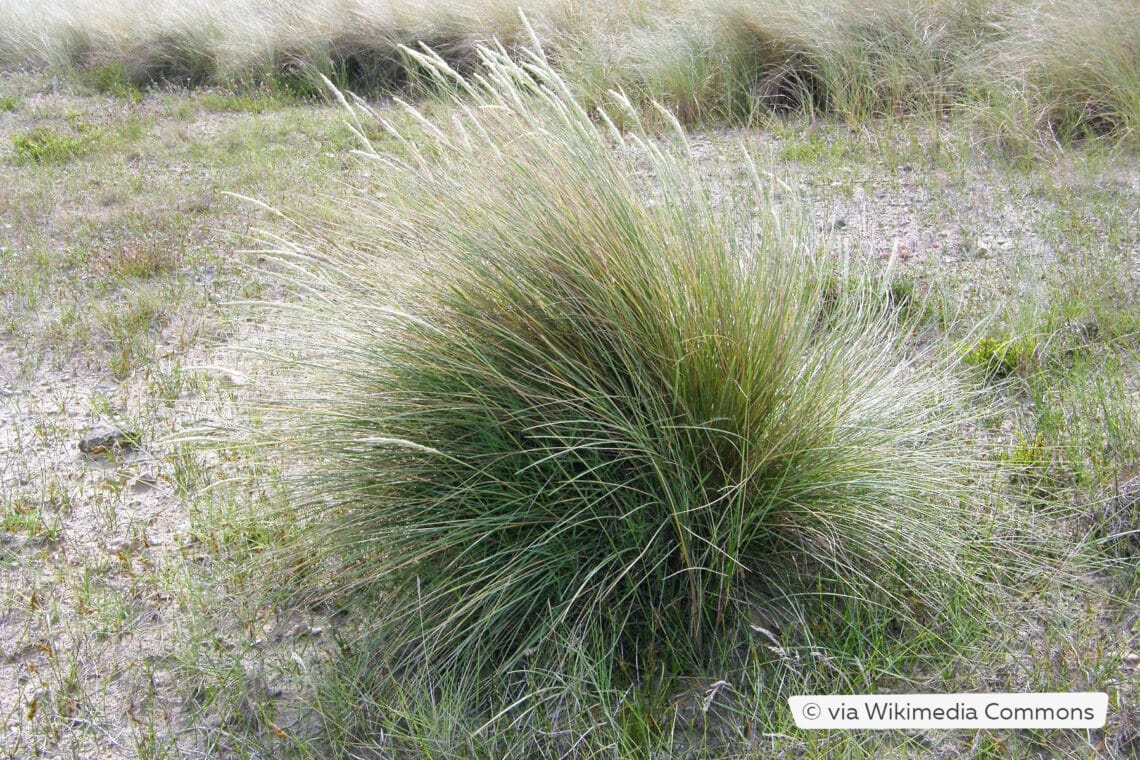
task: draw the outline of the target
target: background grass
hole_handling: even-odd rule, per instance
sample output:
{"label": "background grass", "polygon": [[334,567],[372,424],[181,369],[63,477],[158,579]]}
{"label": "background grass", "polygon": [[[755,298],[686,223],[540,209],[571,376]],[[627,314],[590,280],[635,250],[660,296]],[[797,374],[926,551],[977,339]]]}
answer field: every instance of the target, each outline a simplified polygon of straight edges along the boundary
{"label": "background grass", "polygon": [[[937,118],[954,109],[974,112],[1000,138],[1038,143],[1045,137],[1069,141],[1095,135],[1135,140],[1140,79],[1136,50],[1140,21],[1135,5],[1125,0],[1033,3],[1026,0],[894,0],[872,4],[850,1],[798,3],[770,0],[691,3],[676,1],[609,4],[534,3],[523,7],[546,49],[587,104],[608,102],[610,89],[620,88],[636,102],[663,101],[685,122],[708,120],[746,123],[759,116],[791,110],[833,115],[852,121],[915,112]],[[134,98],[140,86],[213,84],[252,87],[270,86],[290,96],[321,95],[318,73],[360,92],[398,92],[418,83],[423,73],[399,46],[426,43],[461,72],[474,64],[476,44],[494,39],[509,47],[526,41],[515,6],[486,0],[470,7],[370,2],[331,4],[159,2],[143,18],[129,2],[56,2],[41,4],[10,2],[0,8],[0,62],[41,62],[66,70],[80,68],[98,90]]]}

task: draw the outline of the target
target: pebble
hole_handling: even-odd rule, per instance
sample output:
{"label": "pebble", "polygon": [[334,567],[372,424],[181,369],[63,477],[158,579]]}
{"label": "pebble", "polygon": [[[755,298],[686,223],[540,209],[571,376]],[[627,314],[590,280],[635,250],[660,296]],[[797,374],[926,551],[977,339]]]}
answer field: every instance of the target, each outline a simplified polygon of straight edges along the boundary
{"label": "pebble", "polygon": [[90,455],[112,452],[123,452],[137,449],[137,441],[125,431],[106,424],[100,424],[90,429],[78,442],[78,448],[82,453]]}
{"label": "pebble", "polygon": [[837,218],[824,226],[824,233],[830,233],[842,230],[848,225],[844,218]]}
{"label": "pebble", "polygon": [[143,493],[151,491],[157,487],[159,482],[156,476],[150,472],[144,472],[133,479],[129,487],[132,492],[136,493]]}

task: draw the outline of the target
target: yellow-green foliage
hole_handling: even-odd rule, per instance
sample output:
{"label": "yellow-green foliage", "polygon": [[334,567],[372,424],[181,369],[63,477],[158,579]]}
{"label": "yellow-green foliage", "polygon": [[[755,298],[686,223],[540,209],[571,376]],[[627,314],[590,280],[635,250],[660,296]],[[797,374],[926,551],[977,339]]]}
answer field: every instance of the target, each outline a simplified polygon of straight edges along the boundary
{"label": "yellow-green foliage", "polygon": [[1023,374],[1031,367],[1037,347],[1036,342],[1028,338],[1002,340],[987,336],[970,348],[963,358],[964,363],[983,368],[989,377],[1001,379],[1017,373]]}
{"label": "yellow-green foliage", "polygon": [[53,129],[49,127],[38,127],[29,131],[15,135],[12,139],[12,145],[18,162],[46,164],[51,163],[64,163],[88,151],[92,139],[90,135],[78,135]]}
{"label": "yellow-green foliage", "polygon": [[1039,432],[1030,439],[1018,432],[1015,443],[1012,450],[1003,456],[1005,460],[1015,465],[1026,468],[1035,468],[1042,467],[1048,464],[1052,457],[1049,449],[1046,444],[1044,434]]}

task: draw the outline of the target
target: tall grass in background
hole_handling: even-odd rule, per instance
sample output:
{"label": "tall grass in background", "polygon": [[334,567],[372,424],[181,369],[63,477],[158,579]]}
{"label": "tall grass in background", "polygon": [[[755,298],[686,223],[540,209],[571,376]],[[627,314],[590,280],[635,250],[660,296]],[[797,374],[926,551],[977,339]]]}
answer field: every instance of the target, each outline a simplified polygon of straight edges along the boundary
{"label": "tall grass in background", "polygon": [[[688,162],[679,130],[672,148],[649,141],[631,108],[623,132],[599,126],[540,52],[526,50],[521,64],[498,48],[481,50],[482,74],[463,79],[436,55],[408,53],[447,85],[454,118],[434,120],[412,110],[413,128],[399,129],[359,102],[353,111],[362,136],[374,118],[386,126],[388,152],[370,151],[382,190],[343,211],[344,224],[300,222],[279,236],[277,258],[300,301],[278,312],[288,329],[279,355],[284,383],[260,450],[279,453],[297,472],[279,515],[295,538],[280,555],[278,582],[302,600],[354,610],[365,631],[343,651],[338,733],[375,743],[442,730],[444,742],[497,742],[522,736],[533,754],[610,746],[616,729],[637,747],[677,730],[680,713],[666,705],[686,678],[735,682],[748,719],[724,725],[774,724],[770,701],[787,695],[764,669],[781,660],[843,672],[846,656],[861,663],[843,684],[878,678],[875,650],[895,651],[898,669],[966,648],[997,569],[1010,567],[1017,553],[997,539],[969,458],[956,438],[964,392],[952,369],[932,355],[909,356],[889,300],[866,287],[843,287],[799,226],[771,215],[760,178],[745,204],[714,199]],[[801,645],[819,657],[799,662]]]}
{"label": "tall grass in background", "polygon": [[1045,129],[1064,141],[1099,136],[1116,136],[1135,143],[1140,133],[1140,3],[1110,0],[1102,3],[1069,3],[1057,1],[1032,5],[1010,14],[1008,41],[989,52],[1000,84],[1008,92],[1023,93],[1021,100],[1028,104],[1034,126]]}
{"label": "tall grass in background", "polygon": [[[1015,129],[1030,140],[1045,134],[1071,139],[1102,135],[1134,141],[1140,76],[1137,60],[1140,8],[1131,0],[1032,2],[1028,0],[815,0],[806,3],[787,0],[632,0],[620,4],[534,0],[521,4],[552,60],[587,106],[614,104],[610,91],[618,88],[637,105],[664,102],[686,123],[717,121],[744,123],[773,112],[805,112],[855,121],[915,114],[943,116],[962,110],[981,114],[994,129]],[[399,91],[421,81],[417,62],[401,53],[401,45],[428,44],[459,71],[471,70],[478,44],[496,40],[509,48],[526,42],[515,2],[484,0],[463,4],[379,0],[332,3],[189,0],[55,0],[43,3],[0,1],[0,63],[47,62],[57,67],[119,72],[136,86],[155,83],[247,85],[275,84],[308,96],[320,93],[316,72],[347,88],[376,93]]]}
{"label": "tall grass in background", "polygon": [[992,15],[999,3],[982,0],[944,0],[923,3],[903,0],[869,3],[858,0],[841,0],[804,4],[762,0],[726,6],[728,26],[736,32],[735,45],[755,52],[756,96],[776,109],[812,109],[854,121],[912,113],[944,113],[965,97],[968,86],[966,72],[981,43],[995,34]]}
{"label": "tall grass in background", "polygon": [[642,108],[643,115],[654,116],[653,103],[663,104],[686,125],[705,123],[746,123],[760,112],[753,91],[756,55],[745,46],[735,45],[725,34],[724,17],[718,5],[710,4],[679,12],[655,14],[632,23],[606,25],[604,33],[588,26],[567,31],[553,40],[552,58],[583,104],[590,108],[607,108],[617,116],[623,111],[619,103],[625,98]]}
{"label": "tall grass in background", "polygon": [[[357,89],[380,92],[397,90],[408,82],[412,61],[400,53],[400,45],[422,42],[433,45],[453,62],[474,58],[476,44],[496,39],[508,42],[522,30],[516,4],[491,0],[470,4],[435,2],[316,2],[249,0],[218,2],[211,0],[79,0],[44,4],[5,0],[0,5],[0,63],[43,62],[62,68],[100,69],[111,66],[136,85],[161,84],[259,85],[266,82],[304,85],[307,93],[317,91],[316,73]],[[541,0],[530,5],[545,19],[558,19]]]}

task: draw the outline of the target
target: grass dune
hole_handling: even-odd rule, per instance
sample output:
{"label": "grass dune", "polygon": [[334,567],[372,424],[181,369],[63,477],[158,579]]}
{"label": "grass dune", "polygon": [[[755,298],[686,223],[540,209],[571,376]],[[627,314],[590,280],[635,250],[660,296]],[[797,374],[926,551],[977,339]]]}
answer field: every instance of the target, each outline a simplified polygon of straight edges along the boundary
{"label": "grass dune", "polygon": [[[983,114],[986,120],[1034,140],[1048,133],[1065,140],[1106,135],[1132,141],[1137,131],[1139,9],[1127,0],[1034,3],[1027,0],[906,0],[791,3],[784,0],[689,2],[568,3],[546,0],[521,6],[552,59],[587,103],[612,103],[607,93],[617,87],[638,103],[664,102],[684,121],[745,121],[773,112],[806,110],[854,121],[916,113],[939,117],[956,110]],[[6,0],[0,7],[0,61],[102,71],[142,86],[155,83],[278,86],[307,96],[321,92],[313,73],[321,72],[346,88],[379,92],[399,91],[417,80],[417,64],[399,51],[401,45],[426,44],[459,69],[475,64],[475,46],[495,39],[509,47],[525,40],[517,4],[492,0],[464,3],[352,2],[324,3],[101,1],[29,3]]]}

